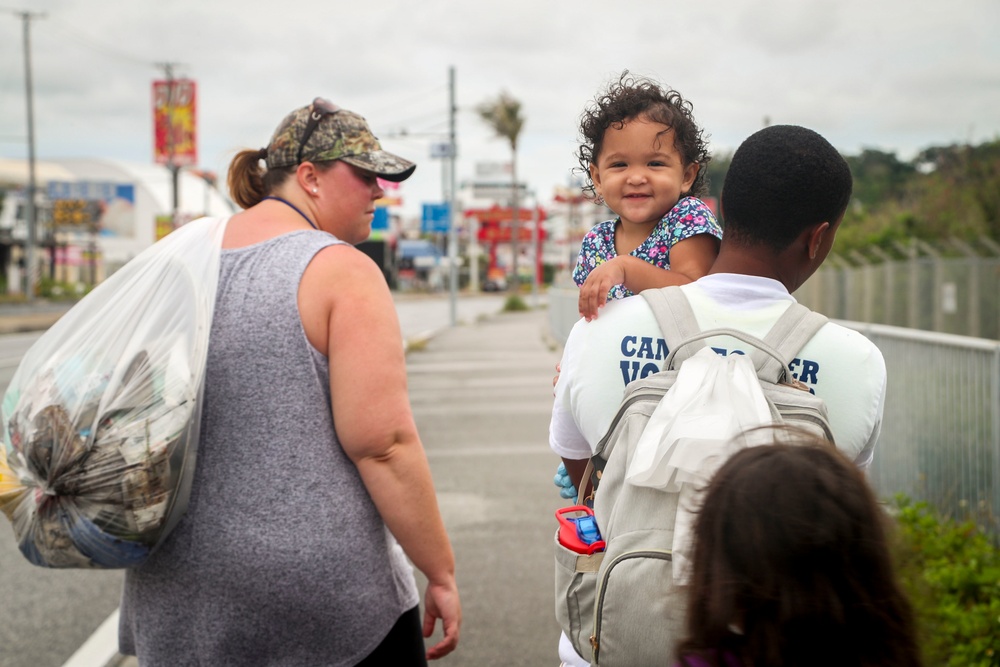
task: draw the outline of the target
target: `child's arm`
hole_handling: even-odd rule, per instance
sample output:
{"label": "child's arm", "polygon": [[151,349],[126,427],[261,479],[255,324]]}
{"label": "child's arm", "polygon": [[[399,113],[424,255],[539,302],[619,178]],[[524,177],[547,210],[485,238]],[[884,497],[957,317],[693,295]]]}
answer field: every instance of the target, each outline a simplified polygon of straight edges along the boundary
{"label": "child's arm", "polygon": [[609,290],[616,285],[623,284],[635,294],[647,289],[686,284],[706,275],[718,253],[719,241],[709,234],[699,234],[676,243],[670,250],[670,269],[661,268],[639,258],[629,255],[619,256],[601,264],[592,270],[580,290],[578,305],[581,316],[589,321],[597,317],[598,309],[606,303]]}

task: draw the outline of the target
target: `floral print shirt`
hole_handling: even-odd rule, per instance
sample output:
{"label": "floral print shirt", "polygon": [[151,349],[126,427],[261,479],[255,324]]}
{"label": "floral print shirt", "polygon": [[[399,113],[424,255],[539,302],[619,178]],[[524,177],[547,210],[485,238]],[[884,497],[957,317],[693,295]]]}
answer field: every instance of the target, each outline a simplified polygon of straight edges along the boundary
{"label": "floral print shirt", "polygon": [[[678,242],[700,234],[709,234],[720,240],[722,236],[722,230],[711,210],[703,201],[694,197],[684,197],[666,214],[647,239],[629,254],[664,269],[670,269],[669,253],[672,247]],[[620,219],[616,218],[598,224],[584,236],[577,264],[573,272],[573,279],[578,286],[582,286],[592,270],[597,266],[617,256],[614,243],[616,225]],[[634,294],[622,284],[618,284],[609,291],[608,299],[621,299]]]}

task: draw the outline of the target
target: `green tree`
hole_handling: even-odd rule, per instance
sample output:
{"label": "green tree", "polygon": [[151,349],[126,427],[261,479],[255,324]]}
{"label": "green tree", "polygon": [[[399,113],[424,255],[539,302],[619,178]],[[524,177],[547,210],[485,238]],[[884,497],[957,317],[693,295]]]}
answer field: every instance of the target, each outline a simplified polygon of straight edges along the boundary
{"label": "green tree", "polygon": [[877,207],[888,200],[897,201],[903,197],[906,187],[917,170],[912,163],[900,161],[895,154],[873,149],[864,149],[859,156],[847,156],[846,159],[850,167],[854,181],[853,197],[865,210]]}
{"label": "green tree", "polygon": [[894,242],[916,238],[932,243],[952,237],[974,242],[983,235],[1000,241],[1000,138],[980,145],[951,145],[926,148],[909,162],[899,160],[895,154],[869,149],[856,156],[846,156],[854,177],[854,196],[837,237],[835,251],[841,254],[875,245],[890,249]]}
{"label": "green tree", "polygon": [[518,244],[520,232],[520,217],[517,174],[517,156],[518,140],[525,121],[523,116],[521,103],[504,90],[496,99],[484,102],[477,107],[477,111],[482,119],[492,128],[497,136],[508,140],[512,154],[512,197],[511,201],[512,217],[512,251],[513,255],[511,289],[516,292],[519,288],[518,261]]}

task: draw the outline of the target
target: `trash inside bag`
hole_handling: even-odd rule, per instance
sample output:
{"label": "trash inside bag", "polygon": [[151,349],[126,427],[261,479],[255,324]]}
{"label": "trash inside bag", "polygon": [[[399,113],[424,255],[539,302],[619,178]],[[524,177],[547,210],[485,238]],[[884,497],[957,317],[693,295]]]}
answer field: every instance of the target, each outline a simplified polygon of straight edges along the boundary
{"label": "trash inside bag", "polygon": [[21,553],[35,565],[57,568],[124,568],[141,564],[177,523],[186,508],[198,445],[205,362],[218,277],[219,253],[226,220],[204,218],[185,225],[133,259],[73,307],[28,350],[10,383],[2,401],[4,445],[0,453],[0,509],[11,520]]}

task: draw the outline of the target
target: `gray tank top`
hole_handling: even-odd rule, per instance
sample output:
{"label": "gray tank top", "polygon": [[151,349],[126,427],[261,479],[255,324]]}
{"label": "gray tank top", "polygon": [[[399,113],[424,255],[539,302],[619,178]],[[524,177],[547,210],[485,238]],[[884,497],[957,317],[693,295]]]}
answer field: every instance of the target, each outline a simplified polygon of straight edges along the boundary
{"label": "gray tank top", "polygon": [[144,565],[126,572],[120,619],[121,653],[137,654],[143,667],[191,665],[352,666],[377,647],[401,614],[419,603],[411,566],[382,521],[355,468],[338,443],[332,417],[327,359],[307,341],[296,303],[301,274],[318,251],[339,241],[328,234],[303,230],[244,248],[223,251],[208,357],[201,438],[189,507],[174,531]]}

